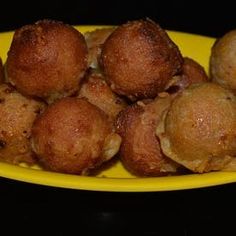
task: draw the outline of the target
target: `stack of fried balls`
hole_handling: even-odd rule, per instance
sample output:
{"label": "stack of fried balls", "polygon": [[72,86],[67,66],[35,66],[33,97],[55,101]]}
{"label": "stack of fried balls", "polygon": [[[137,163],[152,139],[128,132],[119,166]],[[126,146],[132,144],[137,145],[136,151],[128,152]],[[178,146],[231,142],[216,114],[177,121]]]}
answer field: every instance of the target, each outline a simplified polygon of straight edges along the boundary
{"label": "stack of fried balls", "polygon": [[91,175],[114,157],[120,159],[124,167],[132,174],[138,176],[154,176],[177,175],[189,173],[201,173],[213,171],[236,171],[236,165],[236,74],[236,31],[229,32],[213,45],[210,61],[210,78],[200,64],[192,59],[183,57],[178,47],[169,37],[166,31],[153,21],[147,19],[134,21],[115,27],[100,29],[82,34],[70,25],[50,20],[42,20],[30,25],[23,26],[15,31],[5,64],[0,59],[0,160],[14,164],[25,163],[30,166],[36,164],[46,170],[79,175]]}

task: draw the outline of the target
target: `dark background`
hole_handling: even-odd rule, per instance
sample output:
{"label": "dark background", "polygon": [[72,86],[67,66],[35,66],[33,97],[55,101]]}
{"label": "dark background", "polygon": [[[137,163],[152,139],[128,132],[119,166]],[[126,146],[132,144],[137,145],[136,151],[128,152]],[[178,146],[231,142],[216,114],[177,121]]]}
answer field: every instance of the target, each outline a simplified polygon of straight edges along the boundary
{"label": "dark background", "polygon": [[101,0],[97,1],[87,0],[67,0],[49,1],[51,0],[13,1],[6,0],[0,2],[0,31],[12,30],[25,24],[31,23],[40,19],[49,18],[63,21],[70,24],[120,24],[130,20],[148,17],[158,22],[163,28],[167,29],[190,32],[219,37],[227,31],[236,28],[236,18],[234,2],[229,0],[219,1],[197,0],[199,1],[183,0],[174,1],[170,0],[143,0],[135,1],[123,0],[117,1],[113,0],[107,1]]}
{"label": "dark background", "polygon": [[[168,192],[144,193],[107,193],[71,190],[28,184],[0,178],[0,231],[5,233],[0,235],[43,235],[93,235],[102,233],[108,235],[192,235],[235,235],[236,189],[236,184],[231,184],[200,189]],[[214,1],[176,1],[89,1],[49,1],[41,0],[28,2],[24,1],[15,2],[7,1],[0,3],[0,31],[8,31],[44,18],[49,18],[63,21],[70,24],[120,24],[130,20],[148,17],[156,21],[165,29],[189,32],[217,37],[236,27],[236,15],[233,1]],[[12,233],[18,230],[18,234]]]}

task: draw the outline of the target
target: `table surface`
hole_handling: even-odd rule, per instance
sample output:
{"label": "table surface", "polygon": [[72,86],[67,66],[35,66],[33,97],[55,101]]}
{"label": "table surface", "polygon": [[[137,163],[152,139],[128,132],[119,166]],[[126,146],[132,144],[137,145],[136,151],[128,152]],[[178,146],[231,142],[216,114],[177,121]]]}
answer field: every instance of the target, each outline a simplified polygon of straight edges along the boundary
{"label": "table surface", "polygon": [[[55,188],[31,184],[0,178],[0,200],[2,204],[0,209],[1,229],[6,228],[9,236],[15,230],[33,235],[54,235],[72,235],[73,231],[79,232],[86,231],[83,235],[89,235],[93,232],[100,233],[108,233],[112,235],[120,235],[125,232],[146,235],[172,234],[177,235],[211,235],[218,233],[226,235],[234,229],[234,219],[233,215],[236,210],[236,184],[231,184],[206,188],[182,191],[145,193],[112,193],[83,191]],[[232,3],[223,4],[206,7],[203,1],[198,2],[184,1],[162,2],[162,5],[156,1],[138,1],[130,5],[125,1],[111,1],[107,3],[103,1],[56,1],[43,1],[33,2],[20,1],[13,6],[10,0],[1,5],[0,22],[0,31],[12,30],[26,24],[45,18],[50,18],[60,20],[70,24],[120,24],[129,20],[149,17],[158,22],[163,28],[173,30],[182,31],[218,37],[230,30],[236,28],[236,15]],[[35,228],[33,234],[26,229],[30,226]]]}
{"label": "table surface", "polygon": [[[25,232],[25,227],[32,226],[37,230],[36,235],[43,235],[46,229],[48,235],[71,235],[73,231],[79,232],[86,231],[88,234],[93,233],[111,233],[108,235],[120,235],[126,232],[141,233],[141,235],[167,235],[171,234],[178,235],[212,235],[219,233],[224,236],[235,230],[234,221],[234,213],[236,209],[235,199],[236,193],[236,184],[231,184],[213,187],[199,189],[168,192],[140,193],[120,193],[96,192],[72,190],[48,187],[23,183],[4,179],[0,179],[1,220],[1,228],[4,228],[6,222],[10,222],[18,227],[19,232]],[[9,233],[16,228],[7,228]]]}

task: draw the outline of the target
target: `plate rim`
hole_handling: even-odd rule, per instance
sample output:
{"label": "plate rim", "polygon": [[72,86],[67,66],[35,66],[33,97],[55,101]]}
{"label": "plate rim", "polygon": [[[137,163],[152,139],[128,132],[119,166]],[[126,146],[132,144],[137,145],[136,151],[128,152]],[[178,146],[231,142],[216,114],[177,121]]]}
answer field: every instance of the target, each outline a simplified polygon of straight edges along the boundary
{"label": "plate rim", "polygon": [[183,190],[199,188],[222,185],[223,184],[232,183],[236,181],[236,172],[213,172],[201,174],[192,174],[175,176],[155,177],[121,178],[111,178],[91,176],[85,176],[66,174],[42,170],[28,168],[5,163],[0,163],[0,176],[2,177],[29,183],[47,186],[64,188],[82,190],[113,192],[149,192],[166,191]]}

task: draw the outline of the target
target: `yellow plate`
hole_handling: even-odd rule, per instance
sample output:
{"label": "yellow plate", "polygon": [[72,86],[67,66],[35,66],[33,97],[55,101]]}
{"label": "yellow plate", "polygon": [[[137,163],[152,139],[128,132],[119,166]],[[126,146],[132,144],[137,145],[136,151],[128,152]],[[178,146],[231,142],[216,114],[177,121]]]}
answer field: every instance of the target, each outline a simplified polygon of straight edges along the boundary
{"label": "yellow plate", "polygon": [[[236,182],[236,173],[226,172],[215,172],[204,174],[195,174],[180,176],[161,177],[149,178],[136,178],[128,173],[122,166],[120,162],[116,162],[111,166],[92,177],[87,177],[50,172],[41,170],[38,166],[31,168],[20,166],[16,166],[4,163],[0,163],[0,176],[12,179],[38,184],[59,187],[88,190],[109,191],[133,191],[137,192],[154,191],[161,191],[187,189],[218,185],[227,183]],[[215,40],[212,38],[171,31],[173,32],[168,32],[170,36],[179,47],[183,55],[191,57],[205,67],[206,71],[208,71],[209,56],[211,47]],[[6,59],[7,51],[9,49],[13,34],[12,32],[0,33],[0,55],[4,62]],[[82,32],[91,31],[99,26],[81,26],[76,28]]]}

